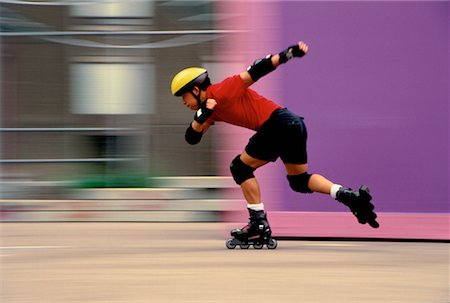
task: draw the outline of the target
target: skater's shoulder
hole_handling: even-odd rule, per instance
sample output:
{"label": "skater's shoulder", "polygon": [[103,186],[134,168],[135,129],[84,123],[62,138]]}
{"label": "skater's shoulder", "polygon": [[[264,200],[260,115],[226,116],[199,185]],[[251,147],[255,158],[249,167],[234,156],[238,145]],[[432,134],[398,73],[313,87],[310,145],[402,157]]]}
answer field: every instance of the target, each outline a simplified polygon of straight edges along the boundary
{"label": "skater's shoulder", "polygon": [[221,97],[234,96],[241,94],[245,92],[246,88],[239,74],[237,74],[228,77],[219,82],[215,83],[208,87],[207,92],[212,96],[217,97],[215,98]]}

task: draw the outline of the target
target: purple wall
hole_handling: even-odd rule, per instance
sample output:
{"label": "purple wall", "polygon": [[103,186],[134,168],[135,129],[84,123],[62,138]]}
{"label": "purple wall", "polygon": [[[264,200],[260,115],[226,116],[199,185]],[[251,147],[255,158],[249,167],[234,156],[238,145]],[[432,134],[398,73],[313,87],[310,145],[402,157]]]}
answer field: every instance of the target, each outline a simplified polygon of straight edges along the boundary
{"label": "purple wall", "polygon": [[[450,10],[448,2],[287,2],[280,2],[281,48],[301,39],[310,43],[310,52],[304,59],[289,63],[278,70],[283,78],[282,103],[305,118],[308,128],[309,171],[323,174],[335,182],[355,188],[362,184],[370,185],[378,212],[449,212],[449,89],[449,24]],[[276,203],[284,210],[323,211],[347,211],[342,206],[330,200],[328,196],[317,194],[306,196],[292,192],[283,176],[281,180],[280,200]]]}

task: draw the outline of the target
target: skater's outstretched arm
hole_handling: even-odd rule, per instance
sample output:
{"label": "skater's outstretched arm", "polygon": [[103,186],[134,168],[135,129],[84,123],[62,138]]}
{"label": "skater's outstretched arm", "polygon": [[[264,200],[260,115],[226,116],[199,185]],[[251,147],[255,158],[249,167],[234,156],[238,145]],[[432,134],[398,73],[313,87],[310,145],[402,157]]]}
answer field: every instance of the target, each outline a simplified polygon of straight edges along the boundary
{"label": "skater's outstretched arm", "polygon": [[244,83],[247,87],[252,85],[254,83],[259,79],[264,76],[276,69],[279,65],[285,63],[291,59],[295,57],[303,57],[308,51],[308,45],[301,40],[298,44],[290,46],[278,54],[274,55],[270,54],[264,58],[256,60],[253,65],[249,66],[247,70],[241,73],[240,75]]}

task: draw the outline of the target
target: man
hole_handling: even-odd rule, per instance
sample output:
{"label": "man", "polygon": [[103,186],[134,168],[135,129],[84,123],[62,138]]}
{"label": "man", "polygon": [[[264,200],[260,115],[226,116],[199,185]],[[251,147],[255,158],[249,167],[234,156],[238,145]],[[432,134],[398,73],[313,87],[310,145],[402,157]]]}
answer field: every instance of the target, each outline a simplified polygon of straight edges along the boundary
{"label": "man", "polygon": [[178,73],[172,80],[171,89],[173,95],[182,97],[183,104],[196,112],[193,120],[186,129],[185,138],[189,144],[197,144],[209,128],[216,120],[251,129],[256,131],[241,154],[232,161],[230,168],[234,180],[241,188],[246,201],[250,217],[249,223],[245,227],[231,231],[232,236],[244,242],[254,238],[259,238],[266,243],[270,239],[271,231],[260,195],[259,185],[253,173],[258,168],[279,158],[283,161],[287,174],[287,179],[291,188],[296,192],[305,193],[317,192],[331,195],[331,197],[348,206],[361,224],[368,224],[374,228],[379,227],[367,186],[361,186],[357,192],[332,182],[321,175],[307,173],[307,154],[306,149],[307,131],[302,118],[257,93],[249,87],[261,78],[295,57],[303,57],[308,51],[308,45],[301,41],[297,44],[289,47],[278,54],[267,56],[254,62],[247,70],[228,78],[217,84],[211,84],[207,71],[202,68],[187,68]]}

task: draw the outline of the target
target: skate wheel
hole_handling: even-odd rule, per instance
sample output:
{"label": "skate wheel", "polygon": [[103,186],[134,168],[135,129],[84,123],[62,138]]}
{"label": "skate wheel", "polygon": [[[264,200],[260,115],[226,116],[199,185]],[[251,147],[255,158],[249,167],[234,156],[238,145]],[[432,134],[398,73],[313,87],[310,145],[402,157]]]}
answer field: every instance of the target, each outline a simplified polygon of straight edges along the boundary
{"label": "skate wheel", "polygon": [[229,249],[233,249],[237,246],[236,245],[233,241],[232,239],[228,239],[226,242],[226,247]]}
{"label": "skate wheel", "polygon": [[272,238],[266,245],[268,249],[275,249],[277,246],[277,242],[276,240]]}
{"label": "skate wheel", "polygon": [[241,249],[248,249],[250,245],[248,244],[243,244],[239,245]]}
{"label": "skate wheel", "polygon": [[262,249],[263,248],[263,244],[255,244],[253,245],[254,249]]}

